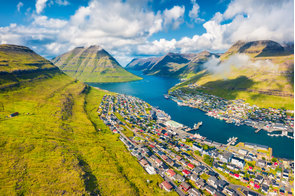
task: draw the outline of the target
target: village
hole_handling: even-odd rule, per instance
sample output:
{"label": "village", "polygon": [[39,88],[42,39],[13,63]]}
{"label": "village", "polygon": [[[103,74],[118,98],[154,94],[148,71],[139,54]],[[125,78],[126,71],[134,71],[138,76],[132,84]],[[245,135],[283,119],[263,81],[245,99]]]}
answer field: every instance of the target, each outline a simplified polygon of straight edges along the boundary
{"label": "village", "polygon": [[255,105],[251,106],[250,104],[246,103],[242,100],[227,100],[216,96],[203,93],[199,91],[195,91],[194,94],[190,93],[184,93],[181,89],[177,89],[169,94],[169,97],[179,105],[182,106],[188,106],[193,108],[197,108],[205,112],[209,116],[222,120],[226,121],[228,123],[233,123],[238,126],[243,125],[251,126],[256,129],[256,133],[261,130],[269,131],[268,136],[276,137],[280,136],[284,136],[289,138],[294,139],[294,115],[293,117],[294,111],[288,111],[280,109],[268,108],[260,108]]}
{"label": "village", "polygon": [[293,173],[294,167],[294,161],[288,160],[284,160],[272,157],[272,149],[266,146],[249,143],[239,143],[234,146],[232,142],[223,144],[209,140],[201,135],[188,133],[189,128],[170,119],[172,118],[164,112],[135,97],[119,94],[114,95],[105,95],[102,100],[97,112],[100,117],[113,133],[118,135],[119,139],[124,143],[126,147],[148,174],[153,175],[159,174],[163,179],[163,182],[158,185],[167,192],[176,191],[180,196],[189,195],[248,195],[294,195],[294,177]]}

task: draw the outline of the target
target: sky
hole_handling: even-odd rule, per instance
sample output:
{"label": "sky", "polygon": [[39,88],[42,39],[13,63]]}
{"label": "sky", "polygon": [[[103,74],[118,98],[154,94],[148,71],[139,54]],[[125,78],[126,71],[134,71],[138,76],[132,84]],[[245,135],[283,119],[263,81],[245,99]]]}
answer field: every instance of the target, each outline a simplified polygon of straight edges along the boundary
{"label": "sky", "polygon": [[188,53],[194,53],[206,50],[213,52],[225,52],[232,44],[240,40],[249,41],[269,39],[281,43],[294,42],[294,0],[8,0],[0,0],[1,4],[0,11],[0,43],[24,45],[29,47],[39,54],[49,59],[62,54],[78,46],[100,45],[118,60],[123,67],[134,58],[164,55],[169,52]]}

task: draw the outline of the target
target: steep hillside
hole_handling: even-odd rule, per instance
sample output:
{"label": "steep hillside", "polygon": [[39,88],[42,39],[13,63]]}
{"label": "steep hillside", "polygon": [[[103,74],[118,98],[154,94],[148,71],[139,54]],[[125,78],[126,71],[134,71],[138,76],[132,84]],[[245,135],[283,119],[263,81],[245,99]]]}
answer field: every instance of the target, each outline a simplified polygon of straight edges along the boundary
{"label": "steep hillside", "polygon": [[286,49],[278,43],[271,41],[261,41],[245,42],[239,41],[232,46],[229,50],[220,57],[220,61],[214,65],[211,61],[205,64],[205,70],[198,72],[195,76],[171,89],[184,88],[191,92],[199,90],[225,98],[230,99],[244,99],[251,104],[255,104],[261,107],[269,107],[293,109],[293,99],[294,93],[293,89],[294,75],[294,55],[290,48]]}
{"label": "steep hillside", "polygon": [[52,62],[56,65],[68,75],[84,82],[98,82],[102,83],[109,82],[125,82],[137,80],[142,79],[134,75],[135,74],[130,73],[120,66],[118,62],[107,52],[99,46],[91,46],[87,48],[82,47],[78,47],[72,50],[53,59]]}
{"label": "steep hillside", "polygon": [[[27,48],[16,46],[16,51],[10,46],[1,46],[6,50],[5,57],[1,56],[2,61],[14,61],[13,65],[7,65],[13,70],[23,67],[22,62],[18,63],[12,58],[16,53],[28,62],[33,62],[35,58],[50,65],[53,69],[34,70],[30,67],[16,73],[5,72],[7,76],[11,76],[19,85],[7,86],[2,86],[12,81],[1,76],[2,84],[0,92],[0,195],[7,195],[162,195],[166,193],[157,186],[163,180],[157,175],[148,175],[133,156],[128,152],[123,144],[98,117],[97,112],[101,99],[106,92],[101,90],[92,88],[64,74],[46,60]],[[145,183],[148,178],[152,183]],[[11,49],[8,53],[6,47]],[[38,67],[42,65],[33,65]]]}
{"label": "steep hillside", "polygon": [[133,59],[125,68],[130,69],[140,70],[149,75],[156,75],[168,77],[185,77],[192,74],[196,73],[198,71],[202,70],[202,64],[208,60],[208,58],[215,54],[205,51],[195,54],[185,54],[173,53],[169,53],[161,57],[148,58],[138,59]]}

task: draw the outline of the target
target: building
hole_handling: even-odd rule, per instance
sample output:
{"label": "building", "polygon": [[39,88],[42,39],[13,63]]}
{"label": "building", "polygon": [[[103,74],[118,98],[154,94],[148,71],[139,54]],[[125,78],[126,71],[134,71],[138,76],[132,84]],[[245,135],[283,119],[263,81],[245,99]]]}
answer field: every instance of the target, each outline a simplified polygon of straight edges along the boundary
{"label": "building", "polygon": [[169,192],[174,188],[172,186],[169,182],[165,181],[160,184],[160,188],[161,188]]}
{"label": "building", "polygon": [[240,168],[243,168],[245,165],[245,161],[244,160],[237,157],[232,157],[231,162],[232,164]]}
{"label": "building", "polygon": [[188,183],[184,182],[183,181],[180,185],[180,187],[183,191],[187,192],[191,187]]}
{"label": "building", "polygon": [[226,150],[223,154],[219,154],[219,156],[218,156],[221,162],[222,161],[224,163],[230,163],[233,156],[233,154],[227,151]]}

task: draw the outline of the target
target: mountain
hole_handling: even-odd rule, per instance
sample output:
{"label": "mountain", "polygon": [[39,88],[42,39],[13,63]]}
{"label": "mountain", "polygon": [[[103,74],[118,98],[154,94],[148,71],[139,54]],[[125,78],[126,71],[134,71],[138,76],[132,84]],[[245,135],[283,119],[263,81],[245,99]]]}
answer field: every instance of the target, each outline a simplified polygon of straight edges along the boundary
{"label": "mountain", "polygon": [[51,74],[62,73],[54,64],[40,56],[30,49],[24,46],[12,45],[4,44],[0,46],[0,89],[3,89],[7,87],[11,87],[19,85],[23,82],[28,81],[35,79],[47,77],[51,77]]}
{"label": "mountain", "polygon": [[119,64],[109,53],[99,46],[91,46],[87,48],[82,47],[78,47],[72,50],[53,59],[52,62],[60,68],[64,72],[68,75],[84,82],[99,82],[103,83],[108,82],[124,82],[137,80],[141,79],[141,78],[127,71],[119,65]]}
{"label": "mountain", "polygon": [[214,54],[208,52],[208,51],[204,51],[196,54],[189,54],[169,53],[161,57],[157,57],[137,59],[133,59],[126,67],[126,69],[131,69],[144,71],[142,72],[149,75],[156,75],[170,77],[184,77],[202,69],[202,64],[208,60],[212,55],[217,56]]}
{"label": "mountain", "polygon": [[[258,41],[250,41],[252,42],[239,41],[231,46],[225,53],[220,56],[219,61],[216,65],[212,64],[212,60],[205,64],[205,69],[198,72],[191,78],[170,89],[170,91],[181,88],[185,89],[189,92],[197,91],[201,91],[228,99],[242,99],[251,104],[255,104],[261,107],[269,107],[291,109],[293,110],[294,84],[294,57],[292,44],[290,44],[283,46],[276,42],[268,40],[262,40]],[[194,83],[195,88],[185,88]]]}
{"label": "mountain", "polygon": [[[43,58],[27,47],[12,45],[0,45],[0,160],[0,189],[1,195],[161,195],[165,193],[157,186],[164,180],[158,175],[149,175],[144,170],[126,149],[125,145],[119,140],[119,136],[112,133],[99,117],[97,111],[104,95],[111,93],[91,87],[68,76],[61,71],[49,61]],[[146,183],[146,179],[150,179],[150,183]]]}

